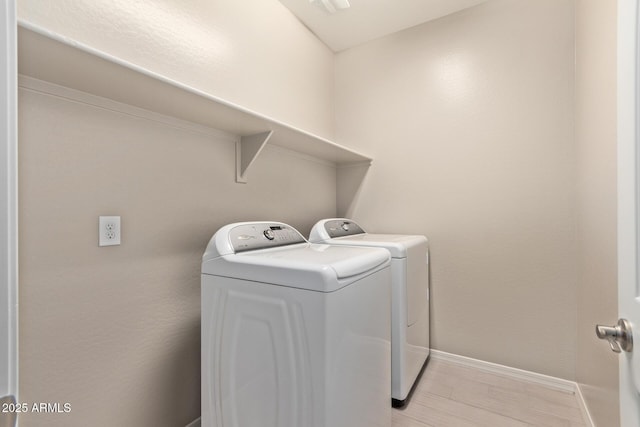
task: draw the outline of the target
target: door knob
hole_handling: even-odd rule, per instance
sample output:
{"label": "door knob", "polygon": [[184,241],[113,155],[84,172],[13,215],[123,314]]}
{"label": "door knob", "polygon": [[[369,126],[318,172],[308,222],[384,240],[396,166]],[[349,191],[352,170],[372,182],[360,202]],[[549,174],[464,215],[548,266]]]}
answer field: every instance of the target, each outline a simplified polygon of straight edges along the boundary
{"label": "door knob", "polygon": [[609,341],[608,342],[612,351],[619,353],[623,350],[626,352],[631,352],[633,348],[633,341],[631,327],[630,323],[625,319],[619,319],[616,326],[611,326],[596,325],[596,334],[598,338]]}

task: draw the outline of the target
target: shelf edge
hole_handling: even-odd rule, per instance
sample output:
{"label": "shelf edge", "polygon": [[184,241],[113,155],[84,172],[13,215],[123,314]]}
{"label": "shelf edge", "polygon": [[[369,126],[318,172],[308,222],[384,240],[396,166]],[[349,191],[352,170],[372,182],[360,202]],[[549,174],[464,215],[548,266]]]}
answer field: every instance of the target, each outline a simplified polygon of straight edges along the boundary
{"label": "shelf edge", "polygon": [[333,162],[337,165],[359,164],[371,162],[372,158],[335,142],[275,119],[269,117],[216,96],[162,75],[97,49],[73,39],[52,31],[23,19],[18,19],[18,26],[37,34],[120,66],[197,96],[264,121],[270,124],[275,125],[316,140],[355,157],[361,158],[363,162]]}

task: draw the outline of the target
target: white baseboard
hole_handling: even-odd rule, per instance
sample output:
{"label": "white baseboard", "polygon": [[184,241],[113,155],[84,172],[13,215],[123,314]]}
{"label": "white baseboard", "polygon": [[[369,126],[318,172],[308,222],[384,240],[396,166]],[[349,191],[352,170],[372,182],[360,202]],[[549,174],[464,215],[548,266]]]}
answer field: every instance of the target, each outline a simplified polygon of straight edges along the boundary
{"label": "white baseboard", "polygon": [[592,418],[585,400],[581,390],[580,385],[576,382],[576,396],[578,400],[584,421],[587,427],[595,427],[595,424]]}
{"label": "white baseboard", "polygon": [[432,358],[438,360],[442,360],[461,365],[472,367],[477,369],[518,379],[538,384],[559,390],[573,393],[576,389],[576,383],[571,381],[538,373],[480,360],[435,350],[431,350]]}
{"label": "white baseboard", "polygon": [[585,423],[589,427],[595,427],[587,406],[579,386],[576,382],[507,366],[480,360],[432,349],[431,352],[431,358],[435,360],[441,360],[512,378],[537,384],[569,393],[573,393],[577,398]]}
{"label": "white baseboard", "polygon": [[201,417],[198,418],[187,425],[186,427],[201,427]]}

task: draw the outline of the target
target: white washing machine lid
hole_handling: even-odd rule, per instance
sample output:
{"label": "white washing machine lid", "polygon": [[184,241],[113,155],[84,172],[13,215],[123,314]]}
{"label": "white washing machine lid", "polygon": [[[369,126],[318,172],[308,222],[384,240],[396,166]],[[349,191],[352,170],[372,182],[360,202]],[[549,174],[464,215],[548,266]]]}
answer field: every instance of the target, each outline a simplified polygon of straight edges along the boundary
{"label": "white washing machine lid", "polygon": [[356,223],[350,219],[340,218],[323,219],[315,224],[310,233],[309,240],[313,243],[324,243],[334,245],[354,246],[377,247],[383,248],[388,250],[393,258],[405,258],[407,255],[407,250],[413,246],[428,244],[427,237],[420,235],[411,235],[379,234],[367,233]]}
{"label": "white washing machine lid", "polygon": [[390,257],[388,252],[382,249],[333,246],[320,244],[310,244],[292,227],[282,223],[269,222],[238,223],[223,227],[213,236],[203,257],[202,273],[207,274],[248,280],[323,292],[332,292],[345,286],[388,265]]}

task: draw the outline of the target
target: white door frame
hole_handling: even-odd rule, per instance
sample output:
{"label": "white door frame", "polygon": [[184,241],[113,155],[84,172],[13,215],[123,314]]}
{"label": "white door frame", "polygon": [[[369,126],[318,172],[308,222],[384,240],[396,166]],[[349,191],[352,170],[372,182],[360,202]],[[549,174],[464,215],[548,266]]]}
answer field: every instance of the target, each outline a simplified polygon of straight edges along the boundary
{"label": "white door frame", "polygon": [[619,357],[620,405],[621,427],[640,426],[640,398],[637,387],[640,383],[638,360],[640,349],[640,317],[638,300],[640,280],[639,272],[640,234],[640,165],[638,131],[640,81],[638,77],[639,67],[638,11],[639,0],[618,0],[617,59],[617,107],[618,125],[617,129],[618,161],[618,302],[619,317],[630,320],[633,331],[634,348],[632,353],[622,353]]}
{"label": "white door frame", "polygon": [[4,0],[0,8],[0,91],[0,106],[0,132],[3,142],[0,149],[0,270],[2,276],[0,283],[0,398],[6,395],[14,395],[17,400],[18,386],[18,303],[17,294],[18,288],[17,207],[17,38],[16,5],[15,0]]}

